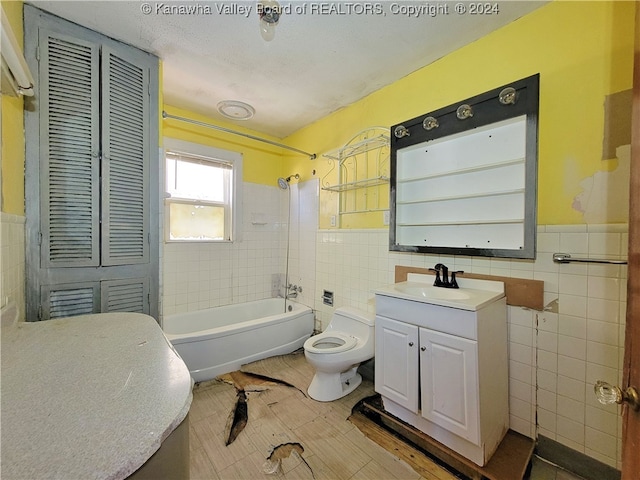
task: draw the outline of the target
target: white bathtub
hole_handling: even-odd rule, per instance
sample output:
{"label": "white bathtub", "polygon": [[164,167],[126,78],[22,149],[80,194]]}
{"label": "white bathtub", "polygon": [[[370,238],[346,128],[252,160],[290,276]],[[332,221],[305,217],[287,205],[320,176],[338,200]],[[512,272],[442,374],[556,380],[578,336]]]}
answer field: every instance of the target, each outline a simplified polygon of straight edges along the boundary
{"label": "white bathtub", "polygon": [[193,312],[165,316],[163,320],[163,330],[188,367],[194,381],[199,382],[212,379],[219,375],[237,370],[244,364],[272,356],[290,353],[302,347],[305,341],[312,334],[314,327],[314,316],[311,308],[287,300],[287,312],[283,298],[272,298],[240,304],[229,305]]}

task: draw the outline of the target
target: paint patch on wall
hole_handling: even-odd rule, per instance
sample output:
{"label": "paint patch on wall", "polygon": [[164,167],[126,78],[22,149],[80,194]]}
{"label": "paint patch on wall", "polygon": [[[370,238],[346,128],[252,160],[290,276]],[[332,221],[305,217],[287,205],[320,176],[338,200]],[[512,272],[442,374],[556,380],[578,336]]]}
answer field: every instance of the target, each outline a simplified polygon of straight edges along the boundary
{"label": "paint patch on wall", "polygon": [[631,143],[632,92],[633,90],[629,89],[606,96],[604,104],[604,130],[602,160],[612,159],[617,156],[616,150],[619,146],[626,145]]}
{"label": "paint patch on wall", "polygon": [[586,178],[579,183],[583,191],[575,197],[572,206],[576,210],[583,214],[585,223],[590,224],[628,223],[629,204],[630,159],[631,145],[624,145],[617,148],[615,153],[618,160],[618,165],[614,170],[597,172],[592,176]]}

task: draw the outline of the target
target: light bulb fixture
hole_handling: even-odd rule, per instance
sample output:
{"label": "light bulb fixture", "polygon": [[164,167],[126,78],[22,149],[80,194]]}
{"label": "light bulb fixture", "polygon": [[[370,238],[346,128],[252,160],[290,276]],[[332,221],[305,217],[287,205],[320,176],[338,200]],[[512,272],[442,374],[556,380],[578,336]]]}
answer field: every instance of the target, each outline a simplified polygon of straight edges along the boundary
{"label": "light bulb fixture", "polygon": [[275,28],[279,21],[282,9],[276,0],[260,0],[257,5],[257,10],[260,21],[260,31],[262,38],[266,41],[271,41],[275,36]]}
{"label": "light bulb fixture", "polygon": [[410,133],[408,129],[402,125],[398,125],[394,130],[394,134],[396,138],[402,138],[406,136],[410,136]]}
{"label": "light bulb fixture", "polygon": [[439,123],[437,119],[433,116],[429,116],[424,119],[423,124],[423,128],[428,131],[433,129],[439,127]]}
{"label": "light bulb fixture", "polygon": [[252,118],[255,113],[255,109],[250,105],[241,101],[227,100],[217,103],[217,109],[220,114],[227,118],[235,120],[247,120]]}
{"label": "light bulb fixture", "polygon": [[499,99],[500,103],[504,105],[508,105],[515,104],[517,100],[517,96],[516,91],[513,87],[505,87],[499,94]]}
{"label": "light bulb fixture", "polygon": [[473,117],[473,111],[471,106],[467,104],[463,104],[458,107],[458,108],[456,112],[457,118],[461,120],[464,120]]}

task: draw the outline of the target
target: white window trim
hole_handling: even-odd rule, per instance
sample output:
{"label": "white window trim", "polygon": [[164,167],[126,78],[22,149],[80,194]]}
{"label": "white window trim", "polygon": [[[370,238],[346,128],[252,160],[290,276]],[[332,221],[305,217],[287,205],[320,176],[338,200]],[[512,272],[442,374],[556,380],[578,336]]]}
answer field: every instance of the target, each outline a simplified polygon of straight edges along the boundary
{"label": "white window trim", "polygon": [[[166,151],[172,151],[199,156],[222,160],[231,163],[233,174],[232,187],[233,189],[231,203],[232,207],[231,230],[231,243],[241,241],[243,216],[242,202],[243,172],[243,158],[241,153],[167,137],[163,137],[162,167],[161,184],[160,191],[164,193],[163,197],[167,199],[166,186]],[[165,231],[165,242],[170,243],[207,243],[202,241],[194,242],[190,240],[167,240],[168,230],[167,220],[168,216],[165,208],[163,212]],[[227,240],[217,240],[208,243],[219,243],[230,242]]]}

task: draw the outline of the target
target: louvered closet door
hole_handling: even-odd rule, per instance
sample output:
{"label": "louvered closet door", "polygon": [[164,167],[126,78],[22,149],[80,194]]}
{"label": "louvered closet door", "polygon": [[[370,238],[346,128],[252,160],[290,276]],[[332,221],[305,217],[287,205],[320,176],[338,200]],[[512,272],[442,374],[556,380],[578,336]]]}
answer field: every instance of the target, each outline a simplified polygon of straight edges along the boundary
{"label": "louvered closet door", "polygon": [[102,252],[102,266],[149,263],[149,216],[148,181],[149,177],[148,126],[148,100],[149,70],[137,65],[126,56],[107,47],[102,48],[102,75],[103,79],[102,102],[103,153],[102,174],[103,241]]}
{"label": "louvered closet door", "polygon": [[25,4],[25,57],[38,76],[32,109],[25,109],[26,160],[25,165],[27,229],[27,318],[32,320],[110,311],[133,311],[158,316],[159,213],[158,208],[158,61],[156,57]]}
{"label": "louvered closet door", "polygon": [[149,293],[149,278],[139,278],[135,279],[115,280],[101,282],[102,312],[132,312],[149,314],[149,303],[148,299]]}
{"label": "louvered closet door", "polygon": [[99,265],[100,228],[99,223],[100,204],[99,189],[100,164],[99,159],[99,48],[94,44],[53,32],[41,31],[41,84],[40,88],[41,122],[41,208],[41,267],[78,267]]}

